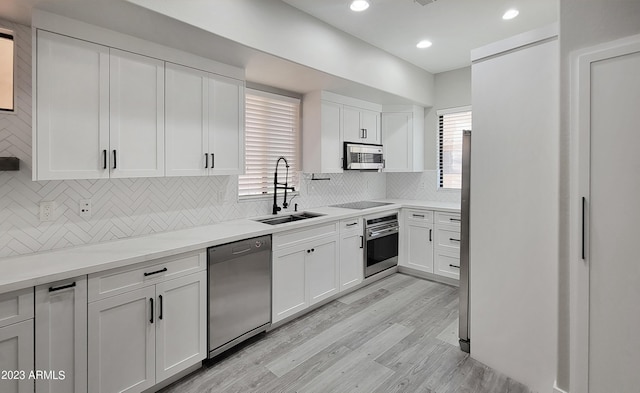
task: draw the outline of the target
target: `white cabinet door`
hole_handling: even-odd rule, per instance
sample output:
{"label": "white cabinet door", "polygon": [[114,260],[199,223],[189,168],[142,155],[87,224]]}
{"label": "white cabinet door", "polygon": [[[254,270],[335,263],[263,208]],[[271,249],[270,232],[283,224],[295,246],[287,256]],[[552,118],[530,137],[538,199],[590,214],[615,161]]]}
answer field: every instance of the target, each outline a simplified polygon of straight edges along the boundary
{"label": "white cabinet door", "polygon": [[166,176],[203,176],[207,174],[210,166],[210,158],[208,154],[208,108],[207,104],[209,92],[206,82],[208,78],[207,73],[166,62],[165,113],[166,155]]}
{"label": "white cabinet door", "polygon": [[204,271],[161,283],[156,286],[157,315],[156,356],[156,384],[169,377],[199,362],[205,358],[207,353],[207,342],[206,338],[207,318],[206,302],[207,298],[207,273]]}
{"label": "white cabinet door", "polygon": [[425,272],[434,273],[433,259],[434,241],[433,225],[425,222],[407,222],[405,235],[407,255],[406,260],[406,266]]}
{"label": "white cabinet door", "polygon": [[111,178],[136,177],[155,177],[164,176],[164,62],[151,58],[110,48],[110,138]]}
{"label": "white cabinet door", "polygon": [[88,304],[88,371],[89,391],[93,393],[141,392],[155,384],[155,335],[156,331],[155,298],[155,285]]}
{"label": "white cabinet door", "polygon": [[7,377],[13,377],[8,379],[0,378],[0,392],[5,393],[28,393],[33,392],[33,379],[29,379],[29,374],[34,368],[34,350],[33,319],[24,321],[0,328],[0,372],[12,373]]}
{"label": "white cabinet door", "polygon": [[360,125],[360,111],[359,109],[347,106],[343,106],[343,135],[344,141],[349,142],[354,142],[359,143],[363,141],[364,135]]}
{"label": "white cabinet door", "polygon": [[367,110],[360,110],[360,128],[364,130],[364,136],[362,140],[365,143],[376,144],[380,144],[380,114],[381,113]]}
{"label": "white cabinet door", "polygon": [[342,234],[340,240],[340,247],[339,264],[340,268],[339,275],[341,291],[357,285],[362,282],[364,274],[363,247],[364,238],[361,231]]}
{"label": "white cabinet door", "polygon": [[292,249],[288,249],[274,253],[273,257],[272,276],[272,323],[277,322],[306,308],[308,304],[305,286],[305,258],[307,248],[296,247]]}
{"label": "white cabinet door", "polygon": [[385,172],[408,172],[412,170],[412,142],[411,137],[412,127],[412,119],[413,117],[411,113],[383,113],[382,118],[384,156],[385,160]]}
{"label": "white cabinet door", "polygon": [[34,128],[34,150],[35,164],[34,179],[41,180],[66,179],[96,179],[109,177],[109,51],[106,47],[38,30],[37,35],[36,76],[36,102]]}
{"label": "white cabinet door", "polygon": [[343,142],[342,135],[342,105],[326,101],[322,101],[321,106],[321,146],[320,150],[321,172],[328,173],[342,173]]}
{"label": "white cabinet door", "polygon": [[211,75],[208,81],[209,89],[209,124],[208,129],[209,135],[210,173],[217,175],[239,174],[244,173],[244,162],[243,158],[244,144],[244,87],[242,81]]}
{"label": "white cabinet door", "polygon": [[308,302],[310,306],[339,292],[339,267],[338,263],[339,257],[336,237],[325,241],[313,243],[313,246],[305,251],[306,279],[306,285],[308,293]]}
{"label": "white cabinet door", "polygon": [[49,379],[40,379],[36,381],[36,393],[80,393],[87,392],[87,283],[86,276],[36,287],[35,320],[35,338],[36,354],[35,365],[37,370],[45,370],[57,372],[65,371],[65,378],[57,380]]}

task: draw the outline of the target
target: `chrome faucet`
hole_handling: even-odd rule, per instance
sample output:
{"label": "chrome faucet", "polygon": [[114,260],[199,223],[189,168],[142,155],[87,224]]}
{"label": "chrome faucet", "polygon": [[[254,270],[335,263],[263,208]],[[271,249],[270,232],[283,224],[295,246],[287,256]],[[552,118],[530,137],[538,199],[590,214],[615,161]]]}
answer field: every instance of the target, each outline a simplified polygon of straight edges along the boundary
{"label": "chrome faucet", "polygon": [[[287,190],[295,191],[294,187],[289,187],[287,182],[288,178],[288,173],[289,165],[287,161],[284,157],[279,157],[277,161],[274,176],[274,197],[272,213],[274,215],[283,208],[288,208],[287,197]],[[286,169],[285,182],[283,183],[278,183],[278,166],[281,159],[285,162]],[[284,189],[284,197],[283,204],[282,208],[277,205],[277,189]]]}

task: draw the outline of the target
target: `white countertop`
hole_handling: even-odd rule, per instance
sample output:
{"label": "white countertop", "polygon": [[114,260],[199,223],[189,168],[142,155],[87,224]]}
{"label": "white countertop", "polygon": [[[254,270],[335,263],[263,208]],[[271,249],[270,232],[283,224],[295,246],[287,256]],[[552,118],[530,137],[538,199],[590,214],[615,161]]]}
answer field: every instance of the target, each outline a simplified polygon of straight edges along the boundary
{"label": "white countertop", "polygon": [[393,203],[385,206],[363,210],[323,207],[308,209],[304,211],[325,214],[320,217],[273,226],[248,219],[241,219],[186,229],[69,248],[21,256],[0,259],[0,293],[16,290],[133,264],[253,237],[276,233],[327,222],[358,216],[369,215],[405,207],[430,209],[442,211],[460,212],[460,204],[411,200],[399,200],[389,199],[380,201]]}

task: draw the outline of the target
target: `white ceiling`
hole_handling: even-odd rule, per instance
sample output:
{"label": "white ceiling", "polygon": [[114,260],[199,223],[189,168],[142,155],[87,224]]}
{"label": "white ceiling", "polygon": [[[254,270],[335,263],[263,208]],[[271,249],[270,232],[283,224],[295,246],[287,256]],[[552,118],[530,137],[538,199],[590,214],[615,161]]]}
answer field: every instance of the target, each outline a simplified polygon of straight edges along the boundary
{"label": "white ceiling", "polygon": [[[489,43],[556,22],[558,18],[558,0],[438,0],[430,4],[423,6],[411,0],[370,0],[371,6],[366,11],[358,13],[349,10],[350,0],[282,0],[287,3],[333,26],[420,67],[432,73],[438,73],[470,65],[470,50],[483,46]],[[502,14],[511,7],[521,11],[518,17],[509,21],[502,21]],[[416,43],[424,38],[433,42],[433,47],[420,50],[415,47]]]}

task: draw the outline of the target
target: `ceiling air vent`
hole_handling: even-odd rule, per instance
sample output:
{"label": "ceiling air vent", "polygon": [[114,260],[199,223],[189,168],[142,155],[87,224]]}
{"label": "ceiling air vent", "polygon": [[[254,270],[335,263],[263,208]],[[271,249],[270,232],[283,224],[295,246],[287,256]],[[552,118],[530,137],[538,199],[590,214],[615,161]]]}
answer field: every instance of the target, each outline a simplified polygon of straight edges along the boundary
{"label": "ceiling air vent", "polygon": [[434,2],[438,0],[414,0],[414,2],[419,4],[423,6]]}

